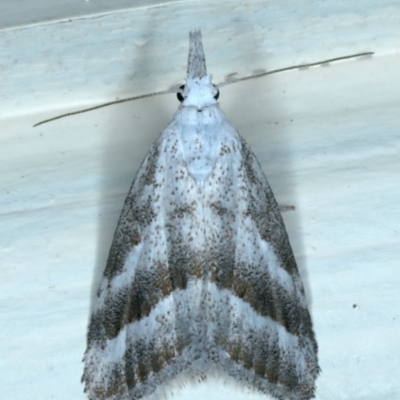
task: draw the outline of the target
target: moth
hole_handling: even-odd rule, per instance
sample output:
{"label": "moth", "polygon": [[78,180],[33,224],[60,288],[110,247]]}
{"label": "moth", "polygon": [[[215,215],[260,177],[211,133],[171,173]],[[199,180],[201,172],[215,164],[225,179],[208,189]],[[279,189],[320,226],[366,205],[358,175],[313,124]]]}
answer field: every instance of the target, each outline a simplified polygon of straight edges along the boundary
{"label": "moth", "polygon": [[177,96],[181,103],[173,119],[150,149],[133,182],[123,208],[116,230],[89,327],[82,380],[89,400],[140,400],[161,392],[164,386],[182,376],[202,378],[215,374],[232,378],[246,386],[279,399],[307,400],[314,397],[316,379],[320,370],[317,357],[317,345],[303,287],[279,208],[260,165],[249,146],[227,120],[217,103],[219,92],[207,73],[200,31],[190,32],[190,46],[186,84],[179,89]]}

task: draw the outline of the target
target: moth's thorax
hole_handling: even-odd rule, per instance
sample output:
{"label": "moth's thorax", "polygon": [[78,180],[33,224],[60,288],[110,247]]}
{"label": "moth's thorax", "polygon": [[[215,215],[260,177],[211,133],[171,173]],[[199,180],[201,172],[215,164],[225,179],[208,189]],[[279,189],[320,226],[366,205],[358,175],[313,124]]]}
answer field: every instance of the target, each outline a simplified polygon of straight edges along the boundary
{"label": "moth's thorax", "polygon": [[204,107],[217,104],[216,98],[214,98],[218,91],[218,89],[212,84],[211,80],[211,76],[205,76],[201,78],[188,78],[183,92],[184,101],[181,103],[185,107],[195,107],[200,110]]}
{"label": "moth's thorax", "polygon": [[227,123],[224,115],[214,100],[214,104],[205,106],[200,110],[194,106],[188,106],[182,105],[177,114],[177,118],[179,126],[179,134],[180,148],[189,173],[197,182],[204,182],[210,175],[220,151],[221,144]]}

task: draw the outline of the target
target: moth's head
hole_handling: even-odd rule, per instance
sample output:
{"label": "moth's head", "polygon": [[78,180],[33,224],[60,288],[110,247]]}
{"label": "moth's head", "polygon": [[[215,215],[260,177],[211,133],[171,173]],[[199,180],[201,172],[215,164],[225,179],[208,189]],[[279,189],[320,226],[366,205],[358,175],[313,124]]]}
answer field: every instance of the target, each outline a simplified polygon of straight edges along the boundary
{"label": "moth's head", "polygon": [[207,106],[215,105],[219,96],[219,91],[217,87],[211,83],[211,76],[205,76],[200,78],[187,78],[186,84],[180,87],[177,93],[177,97],[180,102],[185,106],[190,107],[195,107],[199,110]]}
{"label": "moth's head", "polygon": [[183,105],[189,107],[195,107],[199,110],[207,106],[215,105],[219,96],[219,92],[216,86],[211,83],[211,76],[207,75],[204,51],[202,43],[201,32],[198,30],[189,33],[190,39],[187,78],[186,85],[180,87],[177,93],[177,98]]}

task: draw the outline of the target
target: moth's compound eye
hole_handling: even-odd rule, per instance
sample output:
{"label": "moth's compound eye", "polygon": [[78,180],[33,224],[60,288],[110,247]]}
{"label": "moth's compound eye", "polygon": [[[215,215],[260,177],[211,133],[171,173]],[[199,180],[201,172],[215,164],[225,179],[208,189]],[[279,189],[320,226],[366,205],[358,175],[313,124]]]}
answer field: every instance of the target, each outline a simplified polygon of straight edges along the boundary
{"label": "moth's compound eye", "polygon": [[213,96],[215,100],[218,100],[220,94],[218,88],[214,85],[213,84],[214,88],[215,93],[216,92],[214,96]]}
{"label": "moth's compound eye", "polygon": [[183,86],[180,86],[179,91],[177,93],[177,97],[180,102],[183,102],[184,101],[184,97],[182,93],[185,87],[185,85],[181,85]]}

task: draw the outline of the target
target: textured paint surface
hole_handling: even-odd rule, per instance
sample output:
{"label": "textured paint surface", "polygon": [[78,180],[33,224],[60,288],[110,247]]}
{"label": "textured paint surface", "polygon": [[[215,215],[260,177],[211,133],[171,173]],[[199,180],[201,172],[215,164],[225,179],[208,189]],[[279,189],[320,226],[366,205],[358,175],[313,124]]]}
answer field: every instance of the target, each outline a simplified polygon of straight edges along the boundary
{"label": "textured paint surface", "polygon": [[67,19],[62,21],[23,28],[0,31],[1,67],[0,116],[23,114],[27,109],[31,112],[75,106],[82,108],[82,104],[100,103],[109,100],[168,89],[172,86],[182,84],[182,74],[186,67],[186,47],[185,32],[200,27],[207,44],[207,60],[212,69],[214,83],[219,84],[228,76],[245,76],[261,70],[269,70],[371,50],[384,54],[393,52],[400,47],[400,6],[392,0],[353,2],[346,0],[328,0],[316,1],[292,0],[278,3],[274,0],[254,0],[244,3],[233,0],[219,2],[207,1],[179,1],[129,9],[122,12],[108,13],[85,18]]}
{"label": "textured paint surface", "polygon": [[[400,364],[399,233],[400,219],[398,173],[400,169],[400,92],[397,23],[391,28],[398,15],[396,2],[329,2],[306,2],[296,9],[293,2],[275,3],[279,18],[267,7],[261,34],[252,22],[260,14],[249,12],[243,22],[233,8],[222,18],[219,12],[195,14],[188,5],[183,19],[165,8],[159,11],[172,23],[164,24],[172,43],[179,39],[179,56],[161,53],[169,68],[150,73],[140,88],[144,91],[156,81],[167,87],[181,82],[186,66],[188,28],[210,24],[212,31],[203,30],[210,72],[220,71],[220,77],[239,68],[237,61],[246,67],[238,72],[271,67],[269,60],[281,60],[274,66],[286,66],[366,49],[377,52],[372,59],[354,60],[280,74],[222,88],[219,101],[229,120],[250,145],[264,169],[279,205],[295,205],[295,211],[282,213],[310,302],[319,348],[322,373],[317,381],[317,400],[399,400],[400,385],[396,372]],[[8,109],[20,116],[0,119],[1,218],[0,287],[0,362],[2,398],[16,400],[56,399],[60,400],[85,399],[80,381],[86,329],[91,306],[90,289],[94,297],[105,265],[114,230],[131,181],[149,149],[176,111],[176,97],[172,95],[125,104],[70,118],[32,129],[33,123],[69,110],[54,107],[82,107],[95,85],[88,88],[76,73],[87,75],[88,82],[100,76],[112,85],[109,70],[99,71],[87,65],[92,55],[83,58],[74,36],[60,35],[69,26],[74,26],[77,40],[101,58],[103,54],[95,42],[105,50],[104,65],[113,66],[108,50],[121,46],[120,41],[109,41],[110,26],[93,23],[85,27],[63,24],[32,31],[0,32],[3,41],[2,112]],[[173,399],[211,399],[260,400],[265,398],[210,379],[200,384],[193,383],[175,391]],[[256,37],[267,39],[265,50],[272,46],[275,56],[263,55],[259,59],[248,53]],[[114,72],[128,59],[129,69],[141,66],[141,55],[130,56],[133,47],[120,56]],[[142,27],[133,13],[121,34],[131,35],[129,28],[152,32],[152,27]],[[56,63],[61,53],[75,55],[76,64]],[[32,99],[49,111],[33,114],[35,108],[20,98]],[[286,31],[284,36],[270,36],[269,23]],[[23,61],[37,50],[40,74],[36,64]],[[68,80],[76,81],[82,91],[75,92]],[[41,44],[47,43],[47,51],[40,53]],[[41,98],[41,87],[50,97]],[[229,57],[238,50],[243,57]],[[54,80],[50,72],[62,73]],[[159,61],[149,61],[152,70]],[[324,16],[317,11],[325,4]],[[104,101],[93,96],[93,104]],[[228,33],[237,30],[239,34],[232,37]]]}

